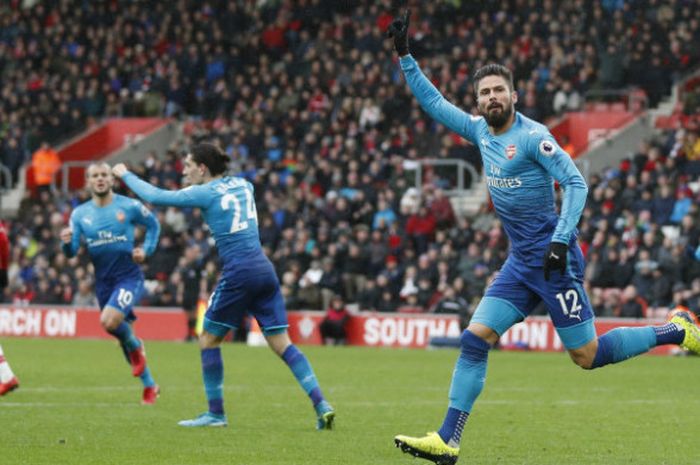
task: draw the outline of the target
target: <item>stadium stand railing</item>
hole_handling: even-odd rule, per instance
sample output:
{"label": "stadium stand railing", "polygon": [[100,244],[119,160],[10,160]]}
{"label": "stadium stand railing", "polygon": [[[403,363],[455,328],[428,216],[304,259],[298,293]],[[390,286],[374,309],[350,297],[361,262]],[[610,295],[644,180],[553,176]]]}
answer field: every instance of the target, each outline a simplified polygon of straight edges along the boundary
{"label": "stadium stand railing", "polygon": [[53,193],[59,190],[59,183],[60,185],[60,192],[66,195],[70,193],[71,190],[70,185],[70,175],[71,170],[78,169],[82,171],[90,165],[90,164],[95,162],[95,160],[89,160],[85,161],[68,161],[63,163],[60,170],[54,173],[51,184],[51,189]]}
{"label": "stadium stand railing", "polygon": [[459,159],[421,159],[412,160],[405,165],[406,170],[415,170],[415,187],[418,192],[422,192],[422,188],[427,182],[426,178],[434,174],[433,170],[437,167],[456,167],[456,172],[455,186],[446,185],[443,191],[450,201],[457,216],[473,216],[478,210],[482,203],[487,200],[487,194],[481,181],[481,176],[476,168],[469,162]]}
{"label": "stadium stand railing", "polygon": [[11,189],[13,184],[13,180],[12,175],[10,169],[6,166],[0,162],[0,193],[4,193],[3,194]]}
{"label": "stadium stand railing", "polygon": [[13,183],[12,173],[8,167],[1,163],[0,164],[0,212],[3,209],[2,200],[8,192],[12,189]]}
{"label": "stadium stand railing", "polygon": [[686,127],[700,124],[700,113],[690,108],[685,108],[686,99],[694,92],[700,94],[700,68],[686,76],[677,84],[673,88],[671,99],[671,111],[666,114],[660,114],[656,116],[654,123],[655,127],[659,129],[672,129],[681,126]]}
{"label": "stadium stand railing", "polygon": [[619,112],[627,111],[636,113],[640,113],[648,109],[649,102],[647,97],[643,90],[634,87],[623,89],[595,89],[587,91],[584,95],[584,109],[588,111]]}
{"label": "stadium stand railing", "polygon": [[[473,188],[473,187],[481,178],[476,169],[472,164],[460,159],[420,159],[405,168],[410,169],[416,170],[416,182],[415,187],[419,189],[423,186],[425,172],[428,167],[445,166],[455,166],[457,170],[456,186],[452,188],[444,188],[445,195],[459,195],[464,194]],[[464,175],[466,170],[469,175],[468,184]]]}

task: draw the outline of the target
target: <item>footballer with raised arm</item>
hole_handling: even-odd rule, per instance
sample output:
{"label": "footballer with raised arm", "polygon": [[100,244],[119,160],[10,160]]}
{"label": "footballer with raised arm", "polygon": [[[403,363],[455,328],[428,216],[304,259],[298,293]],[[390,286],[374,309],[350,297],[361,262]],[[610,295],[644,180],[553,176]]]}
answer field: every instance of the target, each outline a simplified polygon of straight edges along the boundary
{"label": "footballer with raised arm", "polygon": [[220,346],[227,333],[239,327],[246,312],[256,318],[270,347],[288,366],[302,388],[310,398],[316,413],[316,429],[332,429],[335,416],[334,410],[324,398],[317,379],[307,358],[291,341],[287,332],[288,324],[285,306],[275,269],[263,252],[259,237],[257,214],[252,184],[240,177],[226,175],[228,157],[215,144],[203,143],[194,146],[185,159],[183,172],[186,188],[175,191],[159,189],[140,179],[121,164],[114,166],[113,171],[134,193],[151,204],[200,208],[215,241],[222,267],[222,274],[211,298],[205,315],[203,329],[199,339],[204,387],[208,403],[208,411],[193,419],[180,421],[179,425],[189,427],[224,426],[228,424],[223,405],[223,363]]}
{"label": "footballer with raised arm", "polygon": [[[487,289],[461,339],[461,352],[454,369],[449,395],[449,404],[441,429],[422,437],[396,436],[395,443],[403,452],[441,464],[453,464],[457,462],[462,431],[474,404],[484,385],[489,350],[510,327],[526,318],[540,302],[544,302],[558,334],[574,363],[585,369],[592,369],[623,361],[663,344],[678,344],[696,353],[700,352],[700,331],[687,314],[679,314],[664,326],[618,327],[598,337],[594,325],[594,314],[583,287],[584,259],[577,241],[576,227],[586,202],[587,184],[567,153],[563,151],[545,126],[515,111],[517,99],[510,70],[500,64],[488,64],[477,70],[473,78],[479,116],[470,115],[446,100],[422,72],[417,62],[409,53],[408,35],[410,10],[405,15],[390,24],[388,32],[399,55],[400,66],[411,91],[425,111],[434,119],[478,147],[481,153],[488,189],[495,208],[510,241],[509,256],[494,281]],[[556,214],[554,180],[563,188],[561,212]]]}

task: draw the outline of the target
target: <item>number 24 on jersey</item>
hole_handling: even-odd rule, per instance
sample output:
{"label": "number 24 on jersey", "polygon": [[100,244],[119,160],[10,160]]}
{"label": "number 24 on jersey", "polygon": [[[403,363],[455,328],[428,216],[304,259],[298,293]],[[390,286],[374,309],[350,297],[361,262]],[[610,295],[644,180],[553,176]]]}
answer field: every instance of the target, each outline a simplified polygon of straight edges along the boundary
{"label": "number 24 on jersey", "polygon": [[[230,231],[232,234],[247,229],[249,226],[249,221],[253,221],[258,222],[257,214],[252,193],[247,189],[244,190],[245,196],[244,205],[240,205],[242,203],[236,195],[232,193],[228,193],[222,196],[221,201],[221,208],[225,211],[233,208],[233,216]],[[242,219],[243,210],[245,213],[245,219]]]}

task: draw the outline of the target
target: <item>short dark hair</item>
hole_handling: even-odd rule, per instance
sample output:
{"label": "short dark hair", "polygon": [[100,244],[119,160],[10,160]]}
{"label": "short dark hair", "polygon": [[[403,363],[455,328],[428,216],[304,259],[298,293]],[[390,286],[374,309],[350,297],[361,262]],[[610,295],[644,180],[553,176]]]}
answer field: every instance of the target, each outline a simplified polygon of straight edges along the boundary
{"label": "short dark hair", "polygon": [[485,77],[493,75],[503,77],[506,81],[511,91],[514,91],[513,77],[512,72],[505,66],[493,63],[492,64],[488,64],[480,68],[475,72],[473,77],[475,90],[478,92],[478,86],[480,81]]}
{"label": "short dark hair", "polygon": [[191,151],[192,159],[198,164],[204,164],[209,170],[211,175],[214,176],[225,173],[228,168],[229,157],[216,145],[209,143],[201,143],[194,146]]}

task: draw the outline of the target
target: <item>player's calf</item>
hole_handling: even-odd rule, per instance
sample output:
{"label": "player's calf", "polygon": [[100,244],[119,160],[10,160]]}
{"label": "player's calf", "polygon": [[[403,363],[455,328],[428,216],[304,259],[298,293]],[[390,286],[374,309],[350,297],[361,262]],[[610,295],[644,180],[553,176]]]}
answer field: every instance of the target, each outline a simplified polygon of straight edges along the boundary
{"label": "player's calf", "polygon": [[129,361],[132,368],[132,374],[134,377],[138,377],[142,375],[146,368],[146,359],[144,346],[142,342],[141,342],[140,346],[128,352],[129,357]]}
{"label": "player's calf", "polygon": [[653,347],[670,344],[675,344],[700,354],[700,329],[693,323],[691,318],[687,315],[678,314],[667,324],[659,326],[631,327],[619,327],[607,332],[597,339],[597,347],[594,340],[587,345],[596,346],[595,355],[590,366],[590,352],[582,358],[584,368],[598,368],[610,364],[618,363],[647,352]]}

